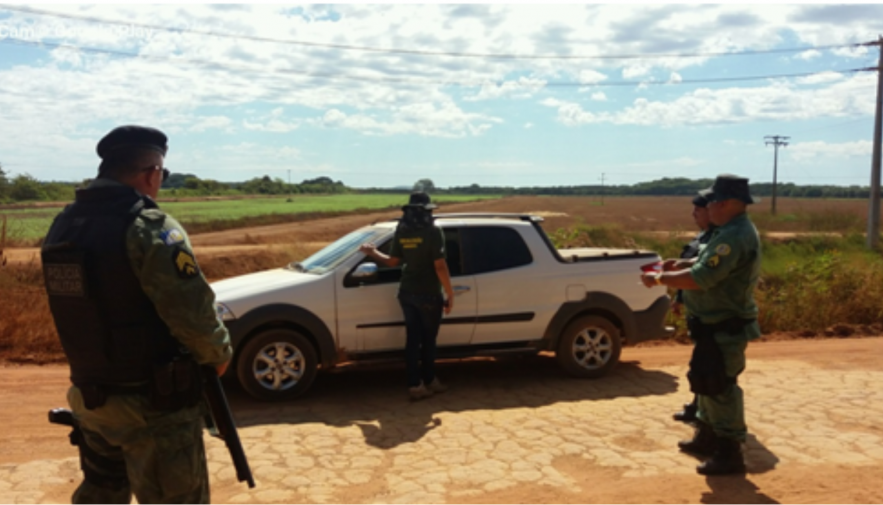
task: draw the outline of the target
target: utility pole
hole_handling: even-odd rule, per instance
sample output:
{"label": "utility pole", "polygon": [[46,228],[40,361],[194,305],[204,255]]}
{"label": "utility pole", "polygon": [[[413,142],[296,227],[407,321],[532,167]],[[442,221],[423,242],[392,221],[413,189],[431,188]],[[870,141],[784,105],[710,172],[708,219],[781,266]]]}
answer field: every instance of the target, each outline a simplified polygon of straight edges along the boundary
{"label": "utility pole", "polygon": [[600,176],[601,184],[601,204],[603,207],[604,203],[604,189],[605,173],[602,173],[601,178]]}
{"label": "utility pole", "polygon": [[[772,191],[772,215],[776,215],[777,180],[777,155],[779,146],[788,146],[787,140],[791,138],[787,136],[772,135],[774,136],[764,136],[766,145],[774,144],[774,169]],[[773,139],[771,140],[765,140],[767,139]]]}
{"label": "utility pole", "polygon": [[869,212],[867,234],[867,247],[872,250],[876,248],[879,239],[880,219],[881,181],[881,123],[883,123],[883,36],[878,36],[878,41],[868,45],[877,45],[880,53],[877,66],[878,82],[874,128],[873,149],[871,173]]}

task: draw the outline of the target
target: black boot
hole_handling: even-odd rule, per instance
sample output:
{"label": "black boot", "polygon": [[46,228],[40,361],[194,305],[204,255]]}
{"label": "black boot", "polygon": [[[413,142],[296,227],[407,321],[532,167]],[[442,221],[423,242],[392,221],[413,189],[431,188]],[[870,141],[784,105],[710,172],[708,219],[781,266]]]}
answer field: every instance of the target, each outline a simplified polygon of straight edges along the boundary
{"label": "black boot", "polygon": [[697,467],[697,473],[704,475],[715,475],[738,474],[745,473],[746,469],[741,451],[741,444],[738,440],[727,438],[717,437],[717,448],[711,458]]}
{"label": "black boot", "polygon": [[698,410],[698,406],[695,401],[693,403],[685,404],[683,410],[674,414],[673,417],[674,420],[682,422],[689,423],[693,422],[697,420],[696,414]]}
{"label": "black boot", "polygon": [[678,446],[681,451],[693,454],[705,456],[710,456],[715,453],[717,446],[717,438],[711,426],[701,421],[697,421],[697,426],[693,440],[678,441]]}

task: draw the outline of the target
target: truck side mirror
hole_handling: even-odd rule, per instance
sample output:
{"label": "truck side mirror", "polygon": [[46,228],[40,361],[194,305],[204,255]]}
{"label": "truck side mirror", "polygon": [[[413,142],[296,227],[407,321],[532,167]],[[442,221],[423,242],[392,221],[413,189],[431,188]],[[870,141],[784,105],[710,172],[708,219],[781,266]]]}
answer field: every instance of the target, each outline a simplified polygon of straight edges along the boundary
{"label": "truck side mirror", "polygon": [[373,280],[377,278],[378,266],[374,263],[369,262],[358,265],[351,275],[351,277],[358,280],[363,281]]}

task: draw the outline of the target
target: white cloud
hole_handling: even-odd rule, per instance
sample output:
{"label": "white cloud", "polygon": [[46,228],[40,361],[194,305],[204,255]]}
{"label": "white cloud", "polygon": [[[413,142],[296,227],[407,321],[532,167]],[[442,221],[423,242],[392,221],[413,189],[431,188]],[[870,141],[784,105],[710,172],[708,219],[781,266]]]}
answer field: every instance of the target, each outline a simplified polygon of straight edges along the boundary
{"label": "white cloud", "polygon": [[796,82],[800,84],[812,84],[827,83],[840,80],[844,78],[843,74],[830,71],[825,71],[805,77],[796,79]]}
{"label": "white cloud", "polygon": [[508,95],[514,98],[528,98],[543,88],[546,84],[546,80],[525,77],[521,77],[514,81],[507,81],[499,84],[491,83],[486,83],[482,85],[480,91],[475,95],[463,97],[465,101],[475,101],[495,99]]}
{"label": "white cloud", "polygon": [[796,89],[784,82],[779,82],[756,88],[701,89],[687,93],[671,101],[652,100],[644,97],[636,99],[631,105],[614,112],[593,113],[586,111],[577,103],[551,99],[542,100],[542,105],[558,109],[558,121],[569,126],[596,123],[604,123],[670,127],[678,125],[721,124],[763,120],[789,121],[809,119],[819,117],[836,117],[873,114],[873,94],[855,92],[868,87],[875,77],[867,75],[857,75],[849,79],[840,80],[826,88],[818,89]]}
{"label": "white cloud", "polygon": [[821,52],[817,50],[808,50],[797,54],[795,58],[808,61],[818,58],[822,56]]}
{"label": "white cloud", "polygon": [[192,132],[204,132],[211,129],[218,129],[227,132],[233,132],[229,127],[233,122],[229,117],[223,116],[207,116],[209,117],[194,118],[193,124],[188,130]]}
{"label": "white cloud", "polygon": [[851,142],[831,143],[820,141],[794,143],[785,148],[789,150],[791,158],[797,161],[804,162],[813,160],[822,157],[847,158],[850,157],[870,157],[873,145],[871,141],[867,140],[860,140]]}
{"label": "white cloud", "polygon": [[591,99],[595,101],[607,101],[607,97],[605,93],[598,91],[600,92],[595,92],[591,95]]}
{"label": "white cloud", "polygon": [[529,129],[533,128],[534,124],[529,122],[527,123],[525,123],[524,126],[525,129]]}
{"label": "white cloud", "polygon": [[628,65],[623,68],[622,73],[622,77],[625,79],[632,79],[645,76],[649,74],[652,68],[651,64],[642,62],[640,63],[633,63]]}
{"label": "white cloud", "polygon": [[839,48],[832,50],[832,53],[838,56],[855,59],[865,57],[868,53],[867,47],[863,46],[857,47]]}
{"label": "white cloud", "polygon": [[320,118],[311,121],[316,124],[331,128],[343,128],[355,130],[364,134],[373,135],[413,134],[431,137],[444,137],[451,138],[480,135],[497,123],[502,123],[501,119],[481,114],[467,113],[451,102],[439,104],[424,102],[400,106],[390,114],[379,115],[357,114],[347,114],[336,109],[329,110]]}
{"label": "white cloud", "polygon": [[670,75],[668,82],[671,83],[678,83],[682,82],[683,78],[680,74],[676,72],[672,72]]}
{"label": "white cloud", "polygon": [[593,70],[584,70],[579,73],[578,77],[578,81],[583,84],[595,84],[603,81],[607,79],[607,75],[597,71]]}

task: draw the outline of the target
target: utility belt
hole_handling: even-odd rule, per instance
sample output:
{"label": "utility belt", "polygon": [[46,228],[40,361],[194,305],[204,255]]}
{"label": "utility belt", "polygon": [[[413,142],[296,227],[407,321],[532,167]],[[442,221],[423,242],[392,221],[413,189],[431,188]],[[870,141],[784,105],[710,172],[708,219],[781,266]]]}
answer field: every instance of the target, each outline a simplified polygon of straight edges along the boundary
{"label": "utility belt", "polygon": [[732,335],[741,332],[744,327],[754,322],[756,319],[745,319],[736,317],[712,324],[705,324],[694,316],[688,316],[687,323],[691,338],[696,342],[690,362],[690,369],[687,374],[690,385],[691,391],[697,394],[709,396],[721,394],[737,383],[737,377],[729,377],[726,372],[724,356],[714,336],[718,332],[725,332]]}
{"label": "utility belt", "polygon": [[168,412],[178,410],[196,405],[202,396],[203,383],[199,365],[192,359],[187,357],[175,359],[165,364],[152,366],[152,377],[147,383],[134,385],[106,384],[90,382],[73,382],[81,391],[86,409],[92,410],[105,405],[109,396],[116,395],[135,395],[146,396],[155,410]]}
{"label": "utility belt", "polygon": [[741,332],[744,327],[755,322],[756,318],[744,319],[746,318],[733,317],[716,323],[710,324],[702,323],[700,319],[694,316],[688,316],[686,322],[691,336],[695,339],[700,336],[707,334],[712,335],[717,332],[725,332],[732,335]]}

